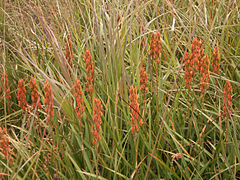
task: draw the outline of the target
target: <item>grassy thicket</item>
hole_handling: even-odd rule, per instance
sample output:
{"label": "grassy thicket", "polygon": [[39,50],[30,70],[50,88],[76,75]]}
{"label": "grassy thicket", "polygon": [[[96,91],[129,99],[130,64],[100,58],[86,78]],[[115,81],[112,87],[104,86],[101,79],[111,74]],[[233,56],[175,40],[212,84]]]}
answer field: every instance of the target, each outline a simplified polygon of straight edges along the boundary
{"label": "grassy thicket", "polygon": [[[4,179],[159,179],[240,179],[240,148],[239,144],[240,96],[240,0],[193,0],[178,1],[168,0],[148,1],[126,0],[118,1],[78,0],[74,1],[62,0],[14,0],[10,1],[4,0],[0,2],[0,76],[6,71],[9,81],[11,100],[6,99],[3,80],[0,81],[0,127],[6,129],[5,133],[0,134],[0,176]],[[184,54],[190,52],[193,38],[202,39],[204,49],[210,60],[210,73],[209,88],[202,93],[199,88],[201,75],[197,72],[194,87],[189,91],[185,85]],[[143,124],[134,135],[131,130],[131,112],[129,90],[132,84],[137,90],[140,111],[138,121],[142,118]],[[92,120],[94,115],[94,98],[100,98],[102,105],[102,120],[99,143],[93,144]],[[94,65],[94,84],[92,96],[86,93],[86,70],[84,57],[86,50],[90,51]],[[157,31],[161,33],[161,59],[158,67],[149,55],[151,34]],[[81,81],[85,110],[79,119],[75,110],[74,86],[75,78]],[[46,113],[44,84],[46,80],[51,84],[53,94],[54,116],[47,122]],[[232,115],[223,117],[224,86],[228,79],[232,86]],[[38,110],[31,107],[30,75],[36,80],[41,99],[42,108]],[[20,77],[24,79],[29,110],[25,112],[20,108],[17,97],[18,91],[18,81]],[[220,74],[212,73],[212,54],[218,40],[220,55]],[[148,79],[148,90],[145,97],[140,91],[140,69],[142,65],[146,68]],[[66,63],[65,52],[68,33],[73,47],[72,67]],[[9,141],[7,157],[3,154],[3,138]],[[180,154],[180,159],[175,156]],[[146,42],[141,46],[142,41]]]}

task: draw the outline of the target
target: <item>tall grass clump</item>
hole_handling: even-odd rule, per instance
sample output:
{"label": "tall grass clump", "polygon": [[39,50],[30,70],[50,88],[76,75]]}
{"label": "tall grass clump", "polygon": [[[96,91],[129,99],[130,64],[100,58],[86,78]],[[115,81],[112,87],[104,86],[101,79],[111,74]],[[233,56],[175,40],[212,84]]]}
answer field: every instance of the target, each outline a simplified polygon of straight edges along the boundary
{"label": "tall grass clump", "polygon": [[221,1],[133,1],[106,1],[82,0],[72,1],[60,0],[56,1],[44,0],[17,0],[0,2],[0,150],[0,178],[5,179],[240,179],[240,149],[239,142],[240,96],[239,92],[240,86],[240,52],[239,13],[240,2],[231,0]]}

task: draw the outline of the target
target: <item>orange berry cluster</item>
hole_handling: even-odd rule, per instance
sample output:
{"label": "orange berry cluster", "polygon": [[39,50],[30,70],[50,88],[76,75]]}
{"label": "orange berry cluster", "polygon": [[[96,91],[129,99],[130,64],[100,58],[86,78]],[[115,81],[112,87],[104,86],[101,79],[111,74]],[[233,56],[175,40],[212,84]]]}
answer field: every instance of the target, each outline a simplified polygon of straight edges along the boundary
{"label": "orange berry cluster", "polygon": [[23,79],[19,79],[18,84],[18,95],[17,97],[19,105],[25,112],[27,109],[26,93],[25,84]]}
{"label": "orange berry cluster", "polygon": [[37,108],[41,109],[41,104],[39,94],[37,87],[37,85],[35,79],[34,80],[33,76],[31,76],[30,81],[31,96],[32,104],[32,108],[34,109],[36,108],[39,109]]}
{"label": "orange berry cluster", "polygon": [[[72,43],[70,39],[70,35],[68,33],[67,38],[66,50],[65,55],[66,59],[70,67],[72,68],[73,66],[72,60],[73,56]],[[67,68],[68,69],[69,69],[68,65]]]}
{"label": "orange berry cluster", "polygon": [[79,79],[78,81],[76,77],[74,87],[75,90],[74,95],[76,103],[75,107],[76,113],[77,111],[77,115],[80,119],[82,113],[84,112],[85,108],[83,102],[82,94],[83,95],[81,88],[80,81]]}
{"label": "orange berry cluster", "polygon": [[223,116],[224,118],[227,114],[229,118],[231,115],[232,99],[232,87],[229,81],[226,81],[225,86],[224,93],[223,108]]}
{"label": "orange berry cluster", "polygon": [[212,61],[213,73],[218,74],[219,74],[219,69],[220,65],[219,60],[220,62],[220,56],[218,42],[217,43],[217,44],[213,52],[212,57]]}
{"label": "orange berry cluster", "polygon": [[[9,143],[8,137],[7,139],[6,135],[6,131],[4,127],[2,129],[0,126],[0,148],[3,154],[4,154],[4,158],[7,159],[8,155],[11,153]],[[10,157],[10,161],[11,163],[13,159],[11,158],[13,157]]]}
{"label": "orange berry cluster", "polygon": [[90,50],[86,50],[85,56],[84,57],[86,69],[87,75],[86,90],[87,93],[92,93],[93,89],[94,78],[94,74],[93,63],[91,55],[89,51]]}
{"label": "orange berry cluster", "polygon": [[152,58],[152,59],[156,60],[157,64],[158,63],[160,62],[161,52],[161,45],[160,32],[155,32],[157,33],[153,33],[151,34],[150,47],[150,55]]}
{"label": "orange berry cluster", "polygon": [[148,80],[147,74],[144,67],[143,66],[140,70],[140,92],[141,90],[144,96],[145,96],[147,92],[147,83],[148,85],[147,78]]}
{"label": "orange berry cluster", "polygon": [[50,83],[46,80],[44,85],[45,95],[45,99],[44,103],[46,106],[47,117],[47,121],[49,121],[52,116],[53,118],[53,99],[51,87]]}
{"label": "orange berry cluster", "polygon": [[3,83],[3,87],[5,94],[5,98],[6,96],[7,101],[11,99],[10,93],[9,82],[7,77],[7,73],[5,71],[2,75],[2,78],[1,79]]}
{"label": "orange berry cluster", "polygon": [[[137,121],[139,117],[140,112],[139,108],[139,104],[137,102],[137,97],[136,90],[137,92],[136,88],[133,87],[133,85],[131,85],[130,90],[130,96],[129,94],[130,103],[129,107],[131,111],[131,127],[132,133],[136,132],[137,133],[139,129],[138,126]],[[142,119],[140,119],[139,124],[141,127],[143,123],[142,120]]]}
{"label": "orange berry cluster", "polygon": [[203,91],[206,89],[208,89],[209,85],[208,86],[210,72],[209,69],[209,60],[207,55],[205,55],[202,59],[200,63],[200,76],[201,74],[200,79],[200,90]]}
{"label": "orange berry cluster", "polygon": [[93,140],[93,144],[97,144],[95,143],[100,140],[100,136],[99,134],[100,130],[100,126],[102,122],[101,121],[102,111],[102,107],[101,100],[97,98],[95,98],[94,101],[94,114],[92,128],[93,133],[94,137]]}

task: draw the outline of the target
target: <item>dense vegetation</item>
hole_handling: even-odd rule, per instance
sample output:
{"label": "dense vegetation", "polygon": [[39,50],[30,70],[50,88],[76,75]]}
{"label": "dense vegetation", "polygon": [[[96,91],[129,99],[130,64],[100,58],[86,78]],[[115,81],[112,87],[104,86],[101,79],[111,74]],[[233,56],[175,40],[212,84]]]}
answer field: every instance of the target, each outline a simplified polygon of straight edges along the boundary
{"label": "dense vegetation", "polygon": [[62,0],[14,0],[10,1],[2,0],[0,4],[0,79],[0,177],[4,179],[235,179],[240,178],[240,148],[239,144],[240,118],[240,60],[240,1],[228,0],[191,0],[181,1],[165,0],[161,1],[113,0],[78,0],[74,1]]}

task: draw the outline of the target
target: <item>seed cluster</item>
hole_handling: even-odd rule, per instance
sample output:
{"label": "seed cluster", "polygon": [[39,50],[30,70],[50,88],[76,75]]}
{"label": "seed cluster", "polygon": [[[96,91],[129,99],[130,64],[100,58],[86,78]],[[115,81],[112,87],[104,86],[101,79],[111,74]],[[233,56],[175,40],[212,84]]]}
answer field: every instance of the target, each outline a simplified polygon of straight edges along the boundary
{"label": "seed cluster", "polygon": [[[32,108],[35,109],[41,109],[41,104],[39,94],[37,87],[37,85],[35,79],[34,80],[33,76],[31,76],[30,81],[31,96],[32,104]],[[38,114],[38,111],[37,112]]]}
{"label": "seed cluster", "polygon": [[27,107],[26,94],[25,84],[23,79],[19,79],[18,84],[18,95],[17,97],[19,106],[25,111],[27,110]]}
{"label": "seed cluster", "polygon": [[172,160],[177,160],[181,159],[181,153],[177,153],[172,155]]}
{"label": "seed cluster", "polygon": [[218,42],[217,40],[217,44],[213,52],[212,57],[212,63],[213,73],[218,74],[219,74],[219,69],[220,65],[219,61],[220,63],[220,56]]}
{"label": "seed cluster", "polygon": [[191,88],[191,84],[193,76],[192,78],[192,76],[193,72],[192,74],[193,61],[190,59],[190,55],[188,53],[187,51],[184,57],[185,74],[185,80],[186,78],[185,85],[190,91]]}
{"label": "seed cluster", "polygon": [[148,80],[147,74],[144,67],[143,66],[140,70],[140,90],[143,94],[145,96],[147,92],[147,87],[148,83],[147,79]]}
{"label": "seed cluster", "polygon": [[158,64],[160,62],[161,52],[161,45],[160,32],[156,32],[151,34],[150,49],[150,55],[154,61],[155,59]]}
{"label": "seed cluster", "polygon": [[46,105],[47,121],[49,121],[52,116],[53,118],[53,99],[51,87],[51,84],[46,80],[44,85],[45,95],[45,99],[44,104]]}
{"label": "seed cluster", "polygon": [[208,58],[206,57],[204,57],[204,49],[202,48],[203,42],[202,40],[198,40],[194,38],[191,45],[191,51],[190,55],[187,51],[184,57],[185,73],[185,80],[186,78],[185,84],[186,86],[190,91],[191,87],[191,83],[195,84],[194,83],[195,79],[195,75],[197,71],[200,71],[200,74],[205,76],[204,77],[200,77],[202,83],[201,87],[203,88],[208,86],[208,71],[209,65]]}
{"label": "seed cluster", "polygon": [[[4,127],[2,129],[0,126],[0,149],[4,155],[4,158],[7,159],[11,152],[10,148],[9,141],[6,135],[6,131]],[[9,159],[11,163],[13,159],[13,158],[11,156]]]}
{"label": "seed cluster", "polygon": [[194,38],[191,45],[191,49],[192,53],[190,57],[190,58],[193,62],[194,67],[193,71],[193,75],[198,71],[200,64],[201,61],[204,55],[204,50],[202,48],[203,42],[202,40],[198,40],[195,38]]}
{"label": "seed cluster", "polygon": [[89,51],[90,50],[86,50],[85,56],[84,57],[86,69],[87,75],[86,90],[86,92],[91,94],[93,90],[94,77],[94,73],[93,64],[92,57]]}
{"label": "seed cluster", "polygon": [[224,92],[223,107],[223,114],[222,114],[224,118],[227,114],[228,117],[230,117],[232,112],[231,113],[232,101],[232,87],[230,82],[228,81],[226,81],[225,86]]}
{"label": "seed cluster", "polygon": [[72,68],[73,68],[72,57],[73,59],[73,54],[72,43],[70,39],[70,35],[68,33],[67,38],[67,42],[66,46],[65,50],[66,48],[65,52],[65,56],[67,61],[69,65],[69,66],[68,65],[67,64],[67,68],[69,71],[69,67],[70,66]]}
{"label": "seed cluster", "polygon": [[102,112],[102,107],[101,100],[97,98],[95,98],[94,101],[94,114],[92,128],[93,133],[94,137],[93,140],[93,144],[96,144],[99,140],[100,142],[100,136],[99,134],[100,130],[100,126],[102,122],[101,120]]}
{"label": "seed cluster", "polygon": [[[129,107],[131,112],[131,127],[132,133],[137,133],[139,129],[137,122],[137,121],[139,117],[140,112],[139,107],[139,105],[137,101],[137,97],[136,90],[137,92],[136,88],[132,87],[134,86],[132,84],[130,88],[130,93],[129,97],[130,101]],[[143,123],[142,120],[142,119],[140,119],[139,124],[141,127]]]}
{"label": "seed cluster", "polygon": [[76,103],[75,105],[75,109],[77,113],[77,115],[80,119],[81,117],[81,116],[85,109],[83,102],[82,94],[83,95],[81,88],[80,81],[79,79],[78,81],[76,77],[74,87],[75,90],[74,95]]}
{"label": "seed cluster", "polygon": [[207,55],[205,55],[202,59],[200,63],[200,76],[201,74],[200,79],[200,90],[203,91],[207,89],[208,89],[209,85],[208,86],[210,72],[209,69],[209,60]]}

